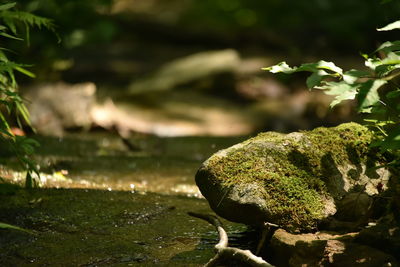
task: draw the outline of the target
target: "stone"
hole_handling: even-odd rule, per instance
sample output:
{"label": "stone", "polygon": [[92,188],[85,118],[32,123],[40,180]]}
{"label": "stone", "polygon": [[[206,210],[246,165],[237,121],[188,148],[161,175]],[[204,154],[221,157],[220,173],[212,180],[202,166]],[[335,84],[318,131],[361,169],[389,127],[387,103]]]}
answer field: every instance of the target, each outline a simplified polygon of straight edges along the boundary
{"label": "stone", "polygon": [[380,219],[376,224],[362,230],[358,236],[357,235],[356,241],[381,250],[385,252],[400,258],[400,225],[399,218],[396,219],[392,214],[388,214]]}
{"label": "stone", "polygon": [[96,88],[95,84],[89,82],[85,83],[69,84],[62,82],[51,84],[42,84],[28,90],[24,97],[29,100],[27,104],[30,115],[32,126],[36,129],[38,133],[46,135],[61,136],[66,128],[89,128],[92,124],[92,120],[90,112],[96,102]]}
{"label": "stone", "polygon": [[370,266],[397,266],[398,262],[394,257],[379,250],[371,247],[359,244],[354,242],[354,239],[359,233],[350,233],[344,234],[317,232],[318,233],[296,234],[291,234],[282,229],[278,229],[274,234],[269,245],[269,249],[268,254],[272,257],[271,262],[278,266]]}
{"label": "stone", "polygon": [[128,101],[114,101],[109,99],[103,103],[97,104],[91,111],[91,116],[95,124],[107,129],[118,129],[121,135],[128,136],[132,132],[136,132],[152,134],[159,136],[169,137],[174,136],[235,136],[248,134],[253,131],[260,122],[255,113],[248,109],[239,107],[231,102],[221,98],[217,98],[189,90],[183,91],[166,91],[139,97]]}
{"label": "stone", "polygon": [[[370,197],[386,190],[390,172],[386,168],[370,169],[380,163],[379,154],[368,146],[373,138],[373,134],[365,127],[355,123],[347,123],[331,128],[318,127],[312,131],[297,132],[286,134],[271,132],[262,133],[255,137],[236,145],[218,152],[205,161],[196,174],[196,183],[214,211],[223,218],[236,222],[252,225],[261,225],[265,222],[277,224],[282,228],[292,231],[313,231],[319,223],[337,213],[339,207],[348,207],[352,202],[362,208],[353,219],[357,222],[359,214],[366,214],[370,204]],[[351,221],[348,217],[351,212],[340,211],[339,214]],[[362,197],[345,197],[351,193],[357,193]],[[347,205],[341,205],[342,199]]]}

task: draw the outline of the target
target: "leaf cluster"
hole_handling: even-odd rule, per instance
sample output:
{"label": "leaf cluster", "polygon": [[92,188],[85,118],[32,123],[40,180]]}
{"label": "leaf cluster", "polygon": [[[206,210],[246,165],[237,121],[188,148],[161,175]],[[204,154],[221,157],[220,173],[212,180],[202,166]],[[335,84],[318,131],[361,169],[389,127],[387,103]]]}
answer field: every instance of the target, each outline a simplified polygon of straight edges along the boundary
{"label": "leaf cluster", "polygon": [[[298,72],[311,72],[310,76],[307,78],[306,83],[309,89],[316,89],[323,90],[326,94],[334,96],[330,106],[333,107],[346,100],[357,100],[357,110],[359,113],[368,114],[365,122],[377,132],[378,140],[372,145],[380,147],[382,150],[397,153],[398,155],[400,147],[400,87],[398,81],[400,74],[400,41],[389,42],[388,41],[379,46],[371,55],[364,55],[366,70],[353,69],[345,71],[331,62],[321,60],[315,63],[309,63],[303,64],[298,67],[291,67],[285,62],[269,67],[263,69],[272,73],[283,73],[290,74]],[[388,31],[400,29],[400,20],[377,30],[380,31]],[[393,163],[400,164],[400,159]]]}
{"label": "leaf cluster", "polygon": [[[29,65],[14,62],[8,59],[7,54],[12,51],[4,47],[0,47],[0,140],[7,144],[13,153],[19,160],[23,168],[27,170],[26,186],[31,187],[34,183],[32,177],[33,173],[39,174],[35,163],[31,158],[35,148],[39,145],[35,140],[22,136],[14,135],[6,117],[14,117],[21,128],[23,123],[30,125],[29,114],[23,100],[18,91],[18,87],[15,76],[15,72],[19,72],[32,78],[36,76],[25,68]],[[54,25],[51,20],[34,15],[30,13],[14,10],[17,3],[13,2],[0,5],[0,37],[19,40],[23,41],[24,39],[20,38],[19,29],[21,25],[25,28],[25,40],[29,43],[29,31],[30,27],[47,28],[54,31]]]}

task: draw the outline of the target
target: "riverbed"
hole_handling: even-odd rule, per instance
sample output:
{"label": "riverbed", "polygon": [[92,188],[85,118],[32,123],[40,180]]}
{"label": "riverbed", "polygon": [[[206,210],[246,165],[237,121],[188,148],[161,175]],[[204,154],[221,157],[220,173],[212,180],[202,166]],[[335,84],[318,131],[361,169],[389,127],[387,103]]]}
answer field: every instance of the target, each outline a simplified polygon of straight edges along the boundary
{"label": "riverbed", "polygon": [[[202,161],[218,150],[238,142],[246,137],[195,137],[161,138],[145,135],[138,135],[129,139],[130,148],[117,136],[111,133],[97,132],[88,134],[70,134],[62,138],[44,137],[35,137],[43,145],[38,149],[36,159],[40,166],[39,188],[30,190],[14,187],[0,195],[0,221],[18,226],[30,231],[1,230],[0,243],[0,266],[149,266],[155,265],[170,266],[202,266],[214,255],[213,247],[218,241],[218,236],[213,226],[205,222],[187,215],[189,211],[204,213],[212,213],[207,202],[200,194],[194,182],[194,176]],[[223,221],[230,238],[231,245],[246,248],[254,246],[254,234],[243,225]],[[24,173],[17,168],[14,160],[10,159],[8,166],[16,166],[12,169],[2,166],[1,175],[16,184],[23,183]]]}

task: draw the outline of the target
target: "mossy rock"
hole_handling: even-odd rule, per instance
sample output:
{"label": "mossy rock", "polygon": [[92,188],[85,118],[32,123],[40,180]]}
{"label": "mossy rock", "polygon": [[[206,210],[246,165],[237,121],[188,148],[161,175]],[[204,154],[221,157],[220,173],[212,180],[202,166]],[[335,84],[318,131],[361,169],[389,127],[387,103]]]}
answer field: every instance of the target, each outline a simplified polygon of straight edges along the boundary
{"label": "mossy rock", "polygon": [[274,223],[290,231],[307,231],[315,229],[318,223],[336,213],[342,199],[349,193],[362,192],[372,196],[387,188],[389,173],[385,168],[372,168],[380,164],[380,155],[369,146],[375,136],[365,127],[355,123],[346,123],[333,128],[318,128],[311,131],[297,132],[286,134],[271,132],[262,133],[255,137],[226,149],[218,152],[205,161],[196,175],[196,183],[214,211],[220,216],[232,221],[253,225],[260,225],[266,222]]}

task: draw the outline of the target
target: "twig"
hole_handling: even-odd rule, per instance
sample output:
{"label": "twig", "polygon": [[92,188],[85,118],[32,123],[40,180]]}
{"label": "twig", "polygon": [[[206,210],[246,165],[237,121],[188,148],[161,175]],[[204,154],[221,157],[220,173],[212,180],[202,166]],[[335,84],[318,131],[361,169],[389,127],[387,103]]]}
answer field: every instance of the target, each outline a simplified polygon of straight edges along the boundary
{"label": "twig", "polygon": [[[264,225],[261,232],[261,237],[257,246],[256,253],[256,255],[259,255],[266,242],[267,238],[267,236],[274,232],[278,227],[279,229],[279,225],[267,222],[264,222]],[[270,235],[269,237],[271,237]]]}
{"label": "twig", "polygon": [[216,227],[219,235],[219,242],[215,245],[214,249],[216,254],[204,267],[210,267],[215,266],[224,259],[232,259],[247,263],[248,264],[255,267],[272,267],[274,266],[265,261],[260,257],[255,256],[251,251],[247,250],[237,249],[239,248],[228,247],[228,237],[226,231],[223,229],[222,224],[216,216],[210,215],[201,214],[192,212],[188,212],[189,215],[198,218],[205,220]]}

